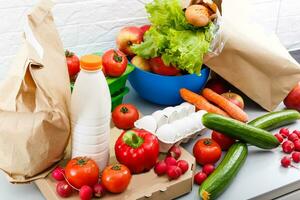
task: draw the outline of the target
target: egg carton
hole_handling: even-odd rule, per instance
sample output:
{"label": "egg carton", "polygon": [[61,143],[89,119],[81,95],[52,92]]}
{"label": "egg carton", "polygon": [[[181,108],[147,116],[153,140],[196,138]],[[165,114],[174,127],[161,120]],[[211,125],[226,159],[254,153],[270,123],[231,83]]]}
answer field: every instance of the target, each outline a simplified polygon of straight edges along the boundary
{"label": "egg carton", "polygon": [[185,143],[194,138],[198,135],[201,134],[203,129],[206,129],[202,124],[202,117],[207,111],[200,111],[196,112],[196,107],[188,103],[184,103],[175,107],[168,107],[163,110],[156,111],[151,115],[146,116],[135,122],[135,127],[137,128],[146,130],[156,135],[160,142],[160,152],[166,152],[174,145],[178,145],[181,143]]}

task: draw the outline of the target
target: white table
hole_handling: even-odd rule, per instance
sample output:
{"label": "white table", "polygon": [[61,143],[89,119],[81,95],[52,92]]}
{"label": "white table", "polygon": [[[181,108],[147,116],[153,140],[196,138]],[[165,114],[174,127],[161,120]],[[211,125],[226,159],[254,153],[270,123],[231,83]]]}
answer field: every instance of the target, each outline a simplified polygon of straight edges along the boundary
{"label": "white table", "polygon": [[[283,155],[280,148],[273,151],[266,151],[260,150],[254,147],[250,147],[248,157],[244,165],[233,182],[225,192],[219,199],[222,200],[237,200],[252,199],[263,200],[276,198],[282,200],[300,200],[300,192],[295,191],[300,188],[300,170],[295,169],[293,168],[285,169],[280,166],[280,160]],[[11,200],[35,200],[44,199],[42,195],[34,184],[20,185],[13,185],[8,183],[2,173],[0,176],[0,191],[1,195],[0,199]],[[130,94],[125,98],[125,102],[129,102],[135,104],[143,114],[149,114],[158,109],[163,108],[147,102],[138,97],[132,88]],[[247,105],[246,110],[249,113],[251,120],[257,116],[264,114],[264,111],[252,102],[250,101],[245,104]],[[193,191],[186,195],[177,199],[184,200],[194,200],[198,199],[198,186],[194,185]],[[197,141],[195,140],[183,146],[191,152],[193,144]],[[292,130],[297,127],[300,129],[300,122],[297,123],[290,126]],[[208,130],[206,134],[204,137],[210,135]]]}

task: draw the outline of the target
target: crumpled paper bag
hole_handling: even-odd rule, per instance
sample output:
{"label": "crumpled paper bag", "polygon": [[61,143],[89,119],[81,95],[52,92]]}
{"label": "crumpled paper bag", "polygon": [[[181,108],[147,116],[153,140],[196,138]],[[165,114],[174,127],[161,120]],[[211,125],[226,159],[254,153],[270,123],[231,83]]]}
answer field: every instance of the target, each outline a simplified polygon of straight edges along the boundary
{"label": "crumpled paper bag", "polygon": [[55,26],[51,12],[52,4],[51,0],[42,0],[32,11],[27,17],[22,45],[12,64],[10,73],[0,86],[0,167],[9,177],[9,181],[15,183],[22,183],[32,181],[46,176],[51,168],[59,161],[63,158],[65,149],[68,143],[70,132],[69,112],[70,96],[70,86],[63,46]]}
{"label": "crumpled paper bag", "polygon": [[[252,22],[251,17],[247,16],[247,5],[245,0],[238,1],[232,0],[222,1],[218,0],[215,2],[219,5],[222,12],[222,26],[220,26],[222,36],[226,41],[221,53],[217,56],[211,57],[205,60],[205,64],[211,69],[229,82],[266,110],[271,111],[275,109],[282,101],[292,89],[300,80],[300,65],[290,56],[288,52],[275,35],[268,34],[263,31],[262,27]],[[197,2],[197,0],[192,0],[191,3]]]}

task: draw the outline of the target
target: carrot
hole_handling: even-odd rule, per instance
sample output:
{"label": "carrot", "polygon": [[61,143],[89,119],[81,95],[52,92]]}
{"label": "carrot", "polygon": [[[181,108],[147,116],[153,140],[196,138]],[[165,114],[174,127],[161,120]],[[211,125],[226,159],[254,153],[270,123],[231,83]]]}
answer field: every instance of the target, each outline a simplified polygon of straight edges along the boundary
{"label": "carrot", "polygon": [[210,113],[220,114],[221,115],[225,116],[229,116],[228,114],[219,108],[213,105],[207,101],[204,97],[184,88],[180,90],[180,94],[183,99],[188,102],[196,106],[196,108],[200,110],[204,110]]}
{"label": "carrot", "polygon": [[231,102],[222,96],[218,94],[212,90],[208,88],[206,88],[202,91],[202,95],[209,101],[213,103],[221,108],[225,111],[233,118],[243,122],[247,122],[248,120],[248,115],[240,108],[236,105]]}

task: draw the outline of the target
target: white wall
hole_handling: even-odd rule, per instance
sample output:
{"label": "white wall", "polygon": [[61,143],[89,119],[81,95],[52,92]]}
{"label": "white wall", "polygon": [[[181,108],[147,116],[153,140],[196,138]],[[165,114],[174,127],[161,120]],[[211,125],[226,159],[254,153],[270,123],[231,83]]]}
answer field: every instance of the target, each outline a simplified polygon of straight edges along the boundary
{"label": "white wall", "polygon": [[[55,0],[56,4],[53,11],[55,20],[65,47],[74,51],[81,55],[90,52],[100,51],[114,46],[114,40],[117,32],[122,26],[129,25],[140,25],[147,22],[145,17],[144,4],[152,0],[59,0]],[[255,21],[265,26],[266,29],[276,32],[285,46],[289,49],[300,49],[300,0],[249,0],[252,8],[251,12]],[[0,0],[0,79],[4,76],[10,61],[17,50],[22,29],[24,17],[26,13],[38,0]]]}

